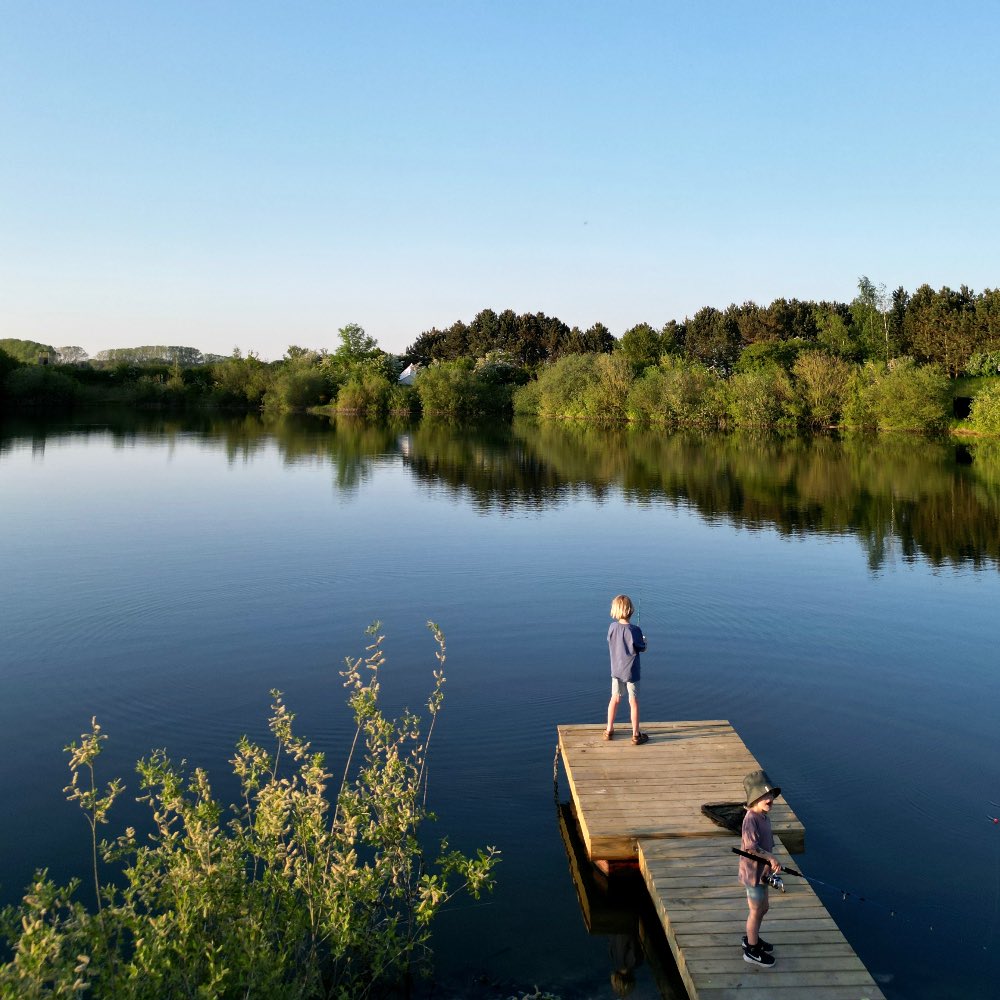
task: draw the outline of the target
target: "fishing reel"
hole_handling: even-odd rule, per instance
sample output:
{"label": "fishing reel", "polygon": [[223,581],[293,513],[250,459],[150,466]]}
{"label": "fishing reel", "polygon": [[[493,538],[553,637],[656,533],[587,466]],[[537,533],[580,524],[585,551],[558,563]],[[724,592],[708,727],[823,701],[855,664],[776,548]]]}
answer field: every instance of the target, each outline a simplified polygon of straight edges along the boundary
{"label": "fishing reel", "polygon": [[784,882],[779,873],[769,871],[761,877],[763,883],[770,886],[779,891],[785,892]]}

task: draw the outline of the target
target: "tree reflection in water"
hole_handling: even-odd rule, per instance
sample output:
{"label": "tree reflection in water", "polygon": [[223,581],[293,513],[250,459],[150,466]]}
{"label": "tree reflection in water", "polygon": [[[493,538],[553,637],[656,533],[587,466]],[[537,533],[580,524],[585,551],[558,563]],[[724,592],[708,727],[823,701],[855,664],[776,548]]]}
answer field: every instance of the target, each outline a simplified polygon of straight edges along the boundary
{"label": "tree reflection in water", "polygon": [[368,479],[379,461],[400,462],[419,482],[469,500],[482,510],[547,509],[579,495],[599,499],[617,491],[630,501],[684,506],[711,520],[723,519],[744,529],[772,529],[786,535],[827,534],[855,536],[862,545],[873,572],[892,560],[924,559],[934,566],[967,565],[1000,569],[1000,442],[985,440],[961,443],[912,435],[780,437],[739,434],[666,433],[662,430],[553,421],[470,426],[431,421],[376,424],[349,417],[267,417],[212,413],[170,416],[118,412],[68,421],[7,421],[0,432],[0,453],[26,438],[42,451],[48,438],[110,433],[122,448],[143,438],[193,437],[223,450],[229,462],[248,461],[262,448],[276,446],[286,462],[330,461],[336,490],[352,492]]}

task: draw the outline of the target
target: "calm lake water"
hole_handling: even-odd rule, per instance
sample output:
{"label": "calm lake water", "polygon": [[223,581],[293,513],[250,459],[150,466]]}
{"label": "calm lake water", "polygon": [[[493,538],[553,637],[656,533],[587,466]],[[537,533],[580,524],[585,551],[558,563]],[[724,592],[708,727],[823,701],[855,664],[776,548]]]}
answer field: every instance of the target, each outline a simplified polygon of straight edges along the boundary
{"label": "calm lake water", "polygon": [[[635,598],[651,647],[643,662],[642,712],[645,719],[729,719],[781,787],[806,828],[805,872],[854,893],[820,891],[835,919],[890,998],[994,998],[1000,981],[1000,828],[987,817],[1000,815],[997,641],[1000,601],[1000,457],[995,446],[898,438],[841,442],[680,436],[555,425],[469,430],[430,426],[373,428],[347,421],[81,416],[62,423],[0,423],[0,795],[4,804],[0,896],[13,902],[37,865],[62,878],[87,871],[85,820],[61,796],[67,777],[63,749],[96,715],[110,739],[103,767],[135,784],[132,763],[155,746],[210,770],[219,793],[228,793],[226,760],[241,733],[264,739],[271,687],[283,690],[303,732],[338,761],[352,729],[338,673],[345,657],[363,651],[365,625],[380,618],[387,637],[384,692],[390,707],[419,706],[430,687],[434,645],[424,623],[437,620],[448,639],[446,702],[432,755],[430,789],[440,831],[465,850],[493,843],[503,851],[498,890],[485,904],[460,903],[439,918],[437,996],[509,996],[538,986],[566,997],[611,997],[609,948],[621,942],[586,930],[560,831],[552,783],[557,723],[602,722],[609,687],[605,632],[610,598],[622,590]],[[660,996],[651,960],[640,966],[635,998]],[[629,901],[598,899],[622,923]],[[128,802],[117,810],[121,825],[142,816]]]}

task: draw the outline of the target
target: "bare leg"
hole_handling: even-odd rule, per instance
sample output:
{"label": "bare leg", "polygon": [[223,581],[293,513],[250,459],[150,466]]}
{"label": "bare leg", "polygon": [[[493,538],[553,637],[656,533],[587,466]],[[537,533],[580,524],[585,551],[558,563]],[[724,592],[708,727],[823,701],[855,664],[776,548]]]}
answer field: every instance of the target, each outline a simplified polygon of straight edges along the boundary
{"label": "bare leg", "polygon": [[748,945],[752,947],[758,943],[760,927],[764,916],[767,912],[769,908],[769,903],[767,899],[760,902],[756,902],[748,899],[749,913],[746,925],[746,935]]}
{"label": "bare leg", "polygon": [[613,732],[615,718],[619,702],[619,697],[617,694],[613,694],[609,702],[608,711],[607,732]]}
{"label": "bare leg", "polygon": [[630,712],[633,737],[637,736],[639,732],[639,713],[638,698],[630,698]]}

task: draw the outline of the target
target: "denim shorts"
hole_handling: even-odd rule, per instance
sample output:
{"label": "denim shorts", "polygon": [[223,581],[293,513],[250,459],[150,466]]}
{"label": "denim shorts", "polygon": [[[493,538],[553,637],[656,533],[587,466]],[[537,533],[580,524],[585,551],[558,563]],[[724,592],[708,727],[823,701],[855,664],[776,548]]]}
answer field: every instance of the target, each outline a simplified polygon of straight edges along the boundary
{"label": "denim shorts", "polygon": [[623,697],[627,694],[630,699],[634,699],[638,697],[639,689],[639,682],[625,682],[616,678],[612,677],[611,684],[611,697]]}
{"label": "denim shorts", "polygon": [[749,901],[758,903],[765,902],[768,897],[768,887],[765,885],[757,885],[759,886],[746,887],[746,894]]}

